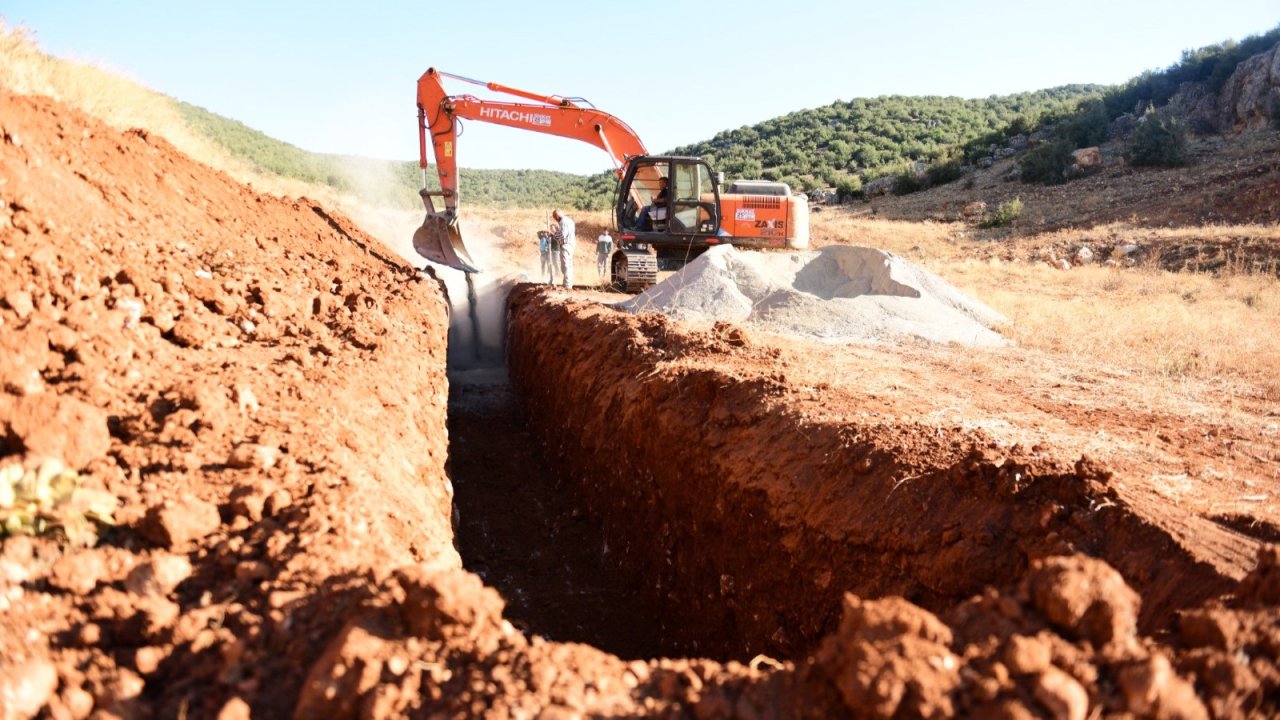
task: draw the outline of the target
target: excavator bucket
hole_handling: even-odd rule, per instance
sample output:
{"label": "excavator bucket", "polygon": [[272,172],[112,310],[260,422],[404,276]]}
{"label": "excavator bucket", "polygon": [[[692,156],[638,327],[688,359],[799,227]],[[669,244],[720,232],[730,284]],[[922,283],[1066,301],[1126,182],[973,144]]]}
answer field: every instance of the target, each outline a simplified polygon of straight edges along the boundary
{"label": "excavator bucket", "polygon": [[467,273],[476,273],[480,271],[466,249],[462,239],[457,217],[452,211],[435,212],[428,197],[424,195],[424,201],[428,211],[423,223],[414,233],[412,241],[414,250],[420,255],[430,261],[457,269]]}

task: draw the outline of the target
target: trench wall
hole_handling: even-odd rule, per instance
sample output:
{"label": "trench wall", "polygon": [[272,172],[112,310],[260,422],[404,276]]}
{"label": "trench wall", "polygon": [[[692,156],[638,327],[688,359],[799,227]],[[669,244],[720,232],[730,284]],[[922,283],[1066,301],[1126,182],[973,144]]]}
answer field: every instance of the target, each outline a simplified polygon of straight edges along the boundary
{"label": "trench wall", "polygon": [[848,590],[866,598],[897,594],[937,612],[990,586],[1013,583],[1035,558],[1076,551],[1107,559],[1143,596],[1141,624],[1148,631],[1167,625],[1175,610],[1223,593],[1251,562],[1254,549],[1227,537],[1219,549],[1225,558],[1194,556],[1179,544],[1175,521],[1135,509],[1111,487],[1111,472],[1086,460],[1066,461],[1048,454],[1010,455],[981,433],[893,422],[862,424],[801,415],[789,407],[786,377],[768,350],[732,342],[721,331],[682,331],[657,314],[634,316],[526,286],[515,291],[510,300],[507,353],[511,379],[533,428],[590,511],[602,519],[613,559],[651,584],[664,609],[657,622],[674,653],[721,657],[801,657],[837,625],[841,594]]}

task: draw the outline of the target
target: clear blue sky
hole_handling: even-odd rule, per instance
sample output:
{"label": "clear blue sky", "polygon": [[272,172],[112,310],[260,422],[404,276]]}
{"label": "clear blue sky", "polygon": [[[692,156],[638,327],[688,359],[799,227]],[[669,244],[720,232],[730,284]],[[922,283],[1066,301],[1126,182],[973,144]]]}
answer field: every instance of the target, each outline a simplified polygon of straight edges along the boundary
{"label": "clear blue sky", "polygon": [[[717,132],[837,100],[893,94],[981,97],[1076,83],[1116,83],[1177,61],[1182,50],[1265,32],[1280,23],[1277,0],[1174,0],[1143,2],[1083,0],[1073,3],[919,1],[806,3],[704,0],[582,3],[439,0],[343,2],[274,0],[193,3],[137,0],[0,0],[0,14],[9,24],[29,27],[46,53],[105,65],[167,94],[207,108],[309,150],[408,160],[417,157],[415,82],[427,67],[543,93],[583,97],[630,123],[653,153],[709,138]],[[584,144],[470,122],[458,149],[462,167],[512,168],[533,167],[587,173],[609,167],[605,154]],[[482,94],[479,88],[462,84],[449,90]]]}

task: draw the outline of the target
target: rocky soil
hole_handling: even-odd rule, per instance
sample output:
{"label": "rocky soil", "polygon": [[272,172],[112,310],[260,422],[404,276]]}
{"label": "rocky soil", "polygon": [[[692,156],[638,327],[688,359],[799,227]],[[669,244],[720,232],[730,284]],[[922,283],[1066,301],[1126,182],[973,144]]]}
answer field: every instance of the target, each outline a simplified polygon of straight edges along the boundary
{"label": "rocky soil", "polygon": [[[573,541],[618,573],[640,601],[551,606],[560,624],[531,625],[538,602],[510,603],[468,568],[484,506],[514,496],[504,512],[538,513],[538,497],[492,486],[475,510],[456,512],[447,461],[446,302],[441,287],[340,216],[309,201],[263,197],[140,131],[119,133],[52,100],[0,93],[0,348],[0,478],[9,483],[0,571],[0,716],[9,717],[833,717],[1245,717],[1280,713],[1280,559],[1271,541],[1278,519],[1239,498],[1274,492],[1277,443],[1264,424],[1212,422],[1177,404],[1140,417],[1117,378],[1045,380],[1037,359],[1007,348],[979,357],[927,345],[837,350],[756,335],[729,324],[689,330],[655,315],[629,316],[578,293],[525,287],[513,297],[508,347],[512,385],[535,446],[513,443],[475,395],[450,425],[474,473],[506,475],[512,463],[557,469],[552,485],[581,506],[555,509],[538,534],[555,535],[576,513],[600,535]],[[622,660],[570,615],[606,615],[605,628],[634,620],[648,637]],[[1181,466],[1208,504],[1172,499],[1158,480]],[[484,558],[538,551],[546,538],[516,532]],[[1236,472],[1214,476],[1204,468],[1225,462]]]}
{"label": "rocky soil", "polygon": [[[89,548],[58,539],[66,533],[7,537],[0,555],[0,656],[4,657],[0,694],[17,717],[44,704],[54,716],[86,717],[94,708],[122,716],[210,716],[248,704],[265,715],[286,715],[294,708],[304,666],[394,567],[417,562],[459,568],[449,523],[450,492],[446,476],[444,337],[447,311],[438,289],[345,220],[312,203],[264,197],[181,155],[165,142],[139,131],[121,134],[50,100],[5,95],[0,146],[1,370],[0,420],[4,464],[30,467],[50,457],[79,473],[78,483],[118,499],[113,521]],[[72,517],[70,508],[46,508],[53,525]]]}

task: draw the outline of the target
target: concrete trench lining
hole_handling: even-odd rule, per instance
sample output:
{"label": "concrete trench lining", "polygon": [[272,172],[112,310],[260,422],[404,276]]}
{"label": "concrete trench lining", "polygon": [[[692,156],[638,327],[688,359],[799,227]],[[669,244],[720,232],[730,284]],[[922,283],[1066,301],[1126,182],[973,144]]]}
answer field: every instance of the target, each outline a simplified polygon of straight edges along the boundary
{"label": "concrete trench lining", "polygon": [[601,518],[608,544],[620,562],[650,585],[664,607],[662,626],[669,654],[743,660],[758,654],[801,659],[837,627],[843,592],[871,598],[898,595],[938,613],[984,590],[1014,584],[1035,559],[1078,551],[1110,562],[1143,597],[1139,628],[1148,633],[1168,628],[1176,611],[1228,592],[1252,562],[1257,545],[1228,532],[1214,535],[1217,558],[1198,557],[1178,542],[1178,527],[1194,523],[1198,534],[1213,533],[1212,523],[1139,511],[1110,484],[1110,472],[1092,463],[1000,450],[980,431],[945,430],[905,423],[859,425],[792,414],[781,401],[788,388],[767,366],[755,376],[725,372],[716,358],[759,351],[717,343],[709,334],[684,331],[657,315],[634,316],[527,285],[511,295],[507,353],[512,384],[551,461],[567,473],[588,511]]}

